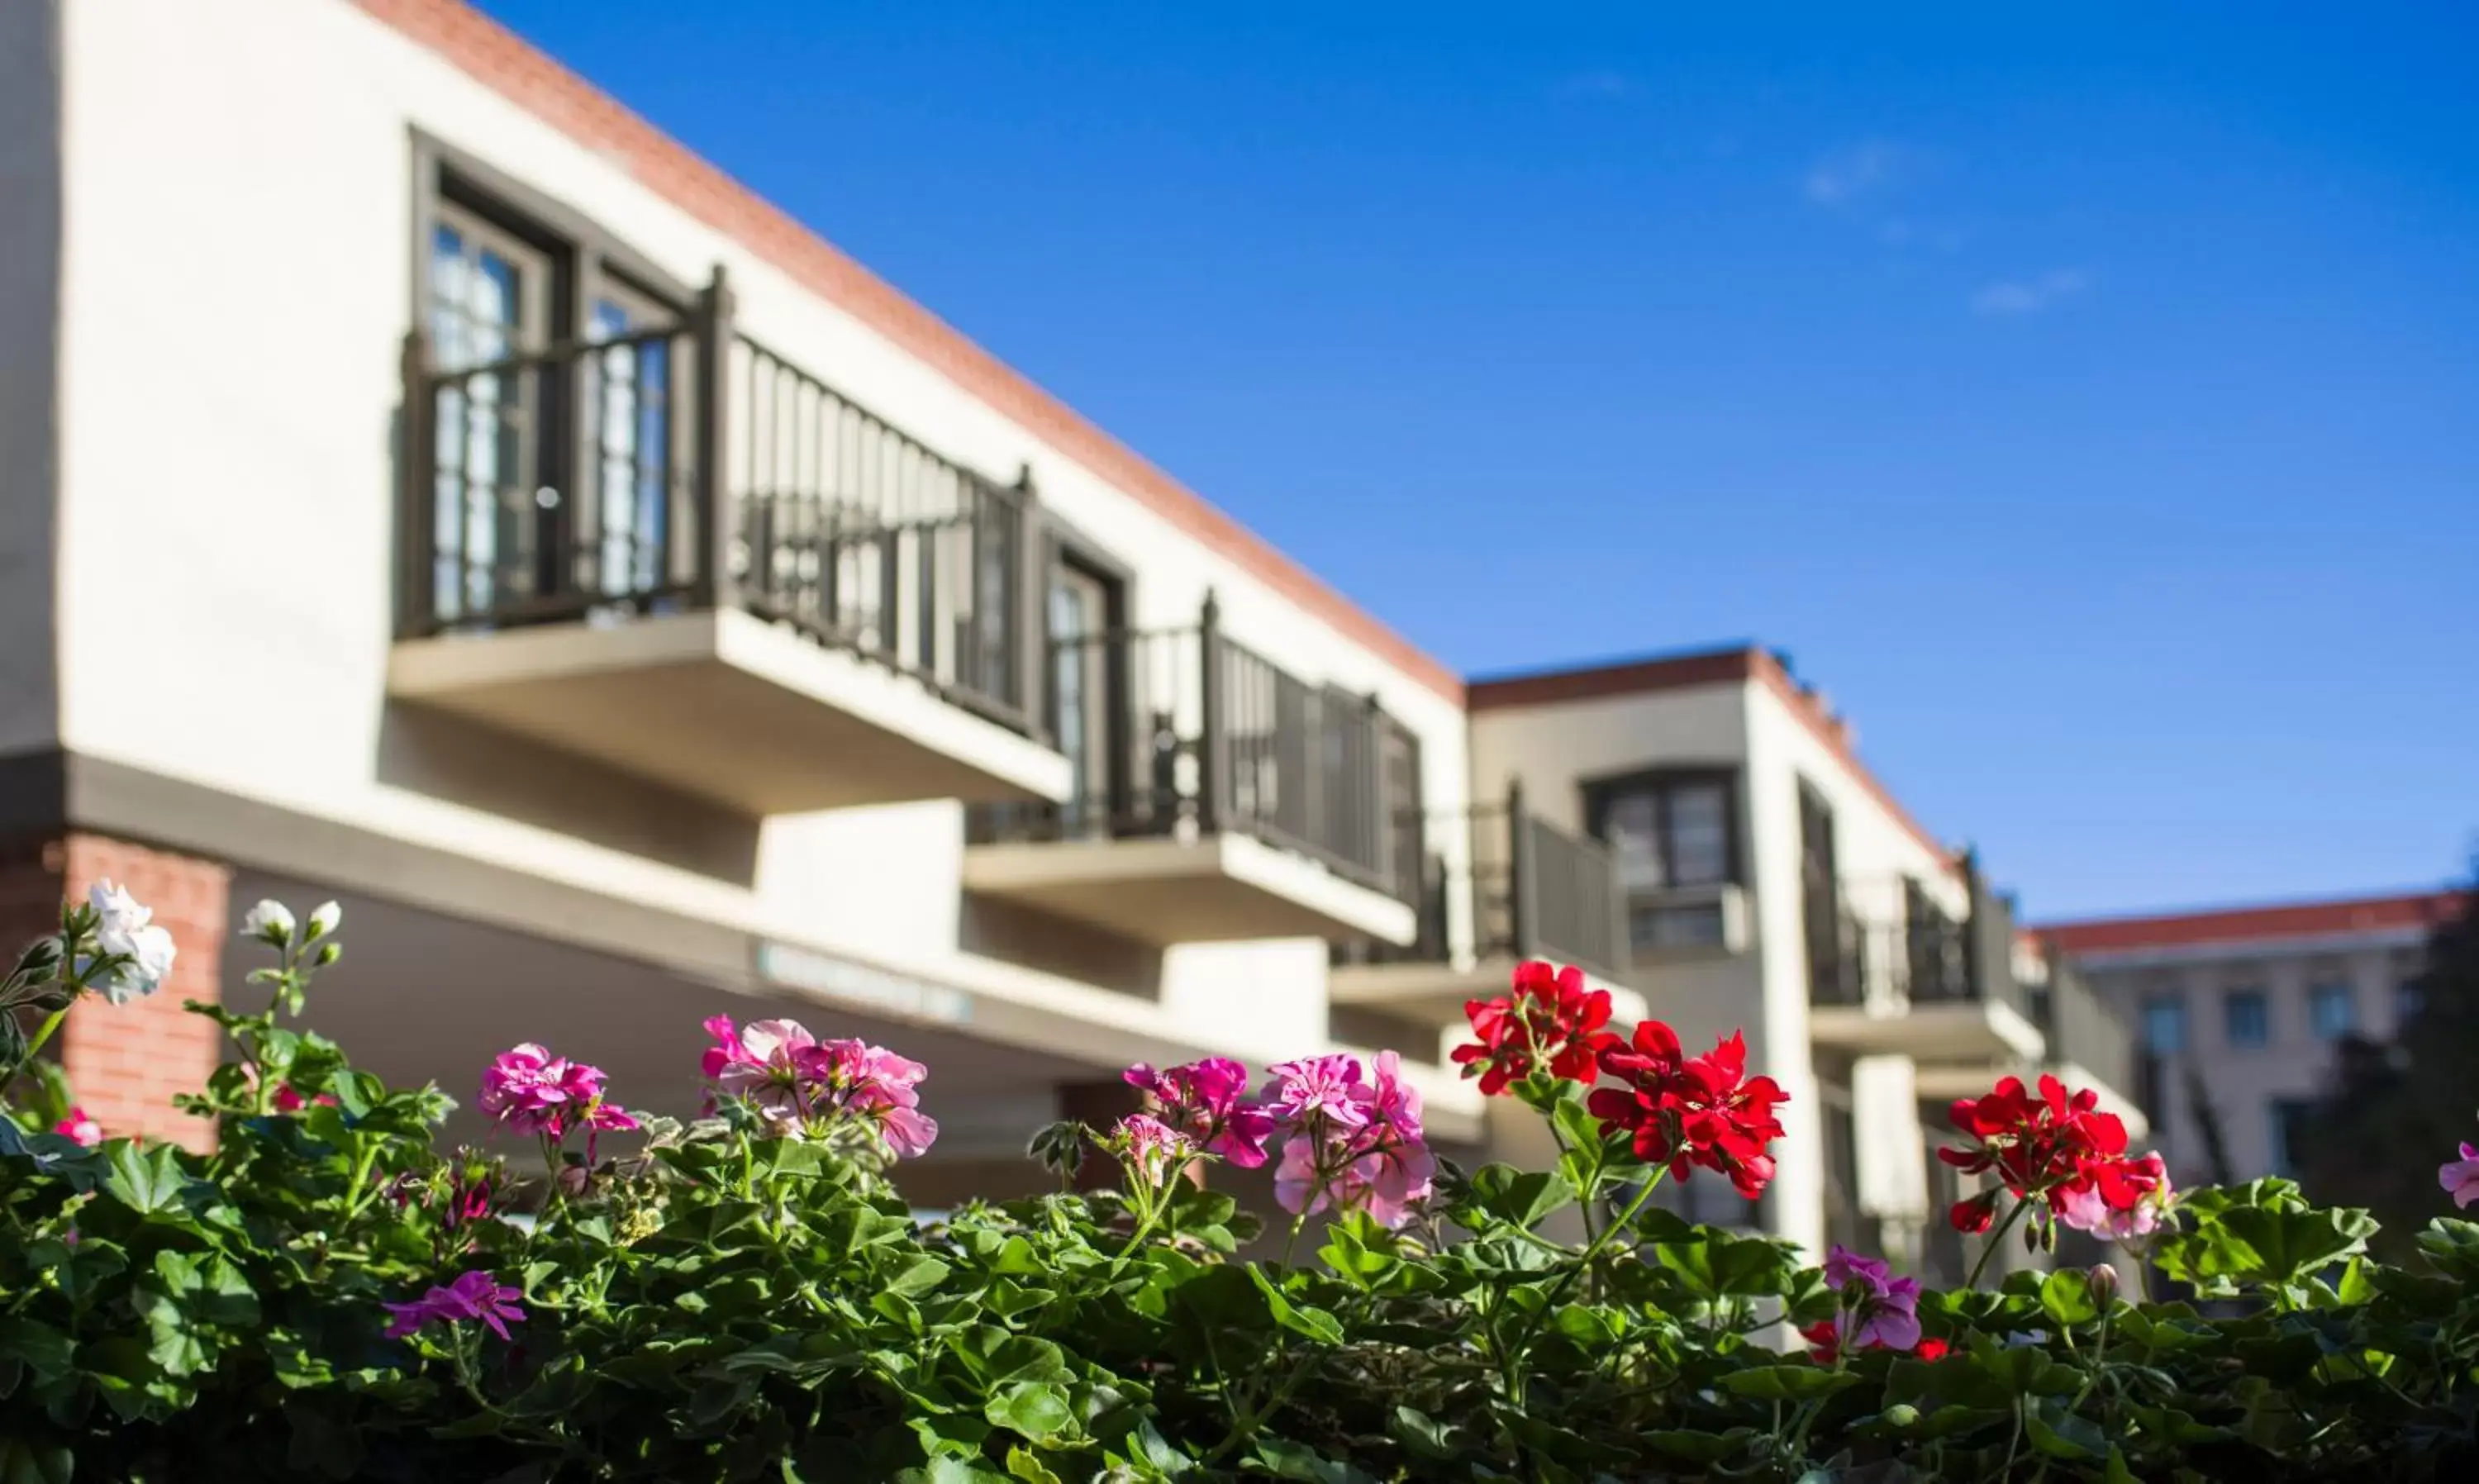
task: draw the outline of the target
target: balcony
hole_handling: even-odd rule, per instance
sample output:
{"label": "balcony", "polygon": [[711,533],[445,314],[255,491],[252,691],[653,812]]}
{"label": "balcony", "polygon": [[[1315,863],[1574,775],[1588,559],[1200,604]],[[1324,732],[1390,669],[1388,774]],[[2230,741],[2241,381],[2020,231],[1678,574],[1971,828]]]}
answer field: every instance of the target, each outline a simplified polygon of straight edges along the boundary
{"label": "balcony", "polygon": [[1872,920],[1853,908],[1848,889],[1839,894],[1828,916],[1821,904],[1809,912],[1810,1034],[1814,1042],[1854,1055],[1903,1054],[1925,1066],[1952,1063],[1975,1069],[2040,1059],[2046,1042],[2026,991],[2009,969],[2013,932],[2010,912],[1973,877],[1969,910],[1958,919],[1946,916],[1926,900],[1911,900],[1898,921]]}
{"label": "balcony", "polygon": [[1409,943],[1352,941],[1337,944],[1329,976],[1330,1002],[1436,1025],[1458,1023],[1468,999],[1505,992],[1514,964],[1536,958],[1579,966],[1595,984],[1623,999],[1623,1019],[1641,1018],[1643,1000],[1616,983],[1627,960],[1623,912],[1612,859],[1601,845],[1562,832],[1527,811],[1520,787],[1511,787],[1503,802],[1410,822],[1434,844],[1459,838],[1465,850],[1451,864],[1445,853],[1426,854],[1416,888],[1418,934]]}
{"label": "balcony", "polygon": [[1419,840],[1387,828],[1389,797],[1417,777],[1417,739],[1367,698],[1306,683],[1225,634],[1210,595],[1194,627],[1058,636],[1049,646],[1048,728],[1072,756],[1070,796],[1054,804],[983,806],[968,811],[964,887],[1152,945],[1307,936],[1412,942],[1419,926],[1411,897]]}
{"label": "balcony", "polygon": [[687,319],[533,352],[444,364],[422,331],[407,337],[399,549],[405,558],[389,693],[753,815],[926,799],[1058,801],[1071,792],[1070,765],[1038,730],[1032,495],[952,463],[732,327],[720,273]]}

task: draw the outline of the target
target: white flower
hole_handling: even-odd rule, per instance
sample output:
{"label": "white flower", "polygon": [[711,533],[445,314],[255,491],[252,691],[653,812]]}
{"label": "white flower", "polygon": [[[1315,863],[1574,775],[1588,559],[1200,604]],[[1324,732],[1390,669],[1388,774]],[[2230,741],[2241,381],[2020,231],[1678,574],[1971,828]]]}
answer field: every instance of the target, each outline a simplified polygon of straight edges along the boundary
{"label": "white flower", "polygon": [[251,908],[242,921],[241,928],[244,935],[265,939],[280,944],[289,942],[297,925],[290,910],[280,903],[272,900],[262,900]]}
{"label": "white flower", "polygon": [[337,902],[331,900],[322,904],[312,912],[310,919],[309,939],[314,940],[334,933],[341,921],[341,908]]}
{"label": "white flower", "polygon": [[170,971],[177,951],[168,931],[151,924],[151,911],[109,879],[102,879],[90,889],[89,904],[99,918],[96,942],[105,955],[123,959],[110,979],[96,985],[113,1004],[155,993]]}

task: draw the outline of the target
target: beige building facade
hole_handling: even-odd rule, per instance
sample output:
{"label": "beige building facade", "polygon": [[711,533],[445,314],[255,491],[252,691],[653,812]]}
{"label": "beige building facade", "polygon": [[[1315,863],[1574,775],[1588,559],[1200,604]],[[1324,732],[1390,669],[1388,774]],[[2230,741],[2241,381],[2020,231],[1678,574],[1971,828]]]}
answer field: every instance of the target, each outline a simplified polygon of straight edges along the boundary
{"label": "beige building facade", "polygon": [[2333,1070],[2336,1044],[2348,1036],[2393,1040],[2415,1007],[2427,935],[2461,901],[2454,893],[2384,895],[2047,924],[2035,930],[2037,938],[2069,957],[2136,1029],[2159,1138],[2175,1180],[2186,1184],[2292,1173],[2289,1132],[2310,1111]]}

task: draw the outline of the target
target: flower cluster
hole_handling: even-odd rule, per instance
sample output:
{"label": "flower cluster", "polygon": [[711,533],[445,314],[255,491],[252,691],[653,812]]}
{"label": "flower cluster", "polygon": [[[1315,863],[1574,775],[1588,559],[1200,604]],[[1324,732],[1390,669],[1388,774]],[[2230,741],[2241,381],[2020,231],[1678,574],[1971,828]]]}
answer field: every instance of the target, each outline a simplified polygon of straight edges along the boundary
{"label": "flower cluster", "polygon": [[509,1338],[506,1323],[524,1320],[520,1289],[499,1285],[489,1272],[469,1271],[447,1285],[430,1288],[420,1299],[405,1303],[383,1303],[393,1317],[384,1333],[389,1339],[409,1337],[426,1324],[479,1320],[504,1341]]}
{"label": "flower cluster", "polygon": [[[2068,1190],[2058,1210],[2064,1224],[2094,1237],[2128,1246],[2150,1240],[2169,1221],[2176,1196],[2161,1156],[2156,1152],[2135,1159],[2102,1162],[2088,1186]],[[2123,1196],[2129,1187],[2136,1193],[2123,1205],[2111,1204],[2111,1191]]]}
{"label": "flower cluster", "polygon": [[1275,1064],[1265,1105],[1288,1135],[1275,1175],[1277,1202],[1302,1217],[1326,1209],[1362,1209],[1386,1227],[1400,1227],[1431,1193],[1436,1165],[1424,1140],[1419,1093],[1400,1078],[1398,1056],[1390,1051],[1379,1053],[1366,1073],[1358,1057],[1336,1054]]}
{"label": "flower cluster", "polygon": [[1126,1116],[1115,1125],[1104,1145],[1147,1191],[1159,1190],[1199,1154],[1199,1144],[1186,1134],[1144,1113]]}
{"label": "flower cluster", "polygon": [[1478,1075],[1483,1095],[1497,1096],[1511,1085],[1522,1085],[1545,1073],[1549,1079],[1590,1084],[1596,1080],[1602,1052],[1619,1044],[1619,1037],[1603,1029],[1612,1017],[1612,1001],[1608,990],[1586,990],[1581,970],[1534,960],[1516,968],[1510,996],[1466,1002],[1466,1011],[1477,1041],[1454,1048],[1450,1059],[1465,1068],[1465,1076]]}
{"label": "flower cluster", "polygon": [[1887,1261],[1861,1257],[1837,1243],[1831,1248],[1823,1270],[1827,1285],[1838,1292],[1839,1305],[1835,1318],[1800,1330],[1818,1361],[1829,1365],[1845,1354],[1866,1348],[1916,1353],[1920,1358],[1934,1360],[1947,1352],[1944,1342],[1924,1340],[1916,1311],[1921,1288],[1916,1278],[1892,1276]]}
{"label": "flower cluster", "polygon": [[1957,1201],[1949,1214],[1954,1228],[1966,1233],[1984,1232],[1992,1225],[2003,1191],[2025,1201],[2038,1200],[2049,1216],[2078,1214],[2085,1231],[2129,1215],[2158,1191],[2166,1191],[2165,1174],[2159,1157],[2127,1158],[2128,1132],[2117,1115],[2098,1111],[2098,1093],[2086,1089],[2070,1093],[2056,1077],[2042,1075],[2034,1097],[2017,1077],[2006,1077],[1984,1097],[1955,1101],[1951,1112],[1955,1128],[1976,1141],[1975,1148],[1939,1150],[1939,1159],[1966,1174],[1995,1173],[2003,1187]]}
{"label": "flower cluster", "polygon": [[1153,1115],[1189,1139],[1198,1148],[1242,1168],[1261,1167],[1268,1159],[1266,1145],[1277,1130],[1277,1118],[1248,1099],[1248,1074],[1240,1062],[1225,1058],[1209,1058],[1159,1071],[1144,1063],[1132,1064],[1123,1074],[1123,1081],[1146,1094]]}
{"label": "flower cluster", "polygon": [[104,959],[79,965],[80,978],[102,972],[92,983],[115,1005],[154,993],[169,975],[177,951],[168,931],[152,923],[150,909],[138,903],[129,892],[107,878],[94,883],[88,902],[95,916],[95,943]]}
{"label": "flower cluster", "polygon": [[720,1095],[735,1098],[782,1136],[799,1138],[823,1136],[841,1124],[871,1128],[896,1157],[910,1158],[926,1152],[937,1135],[936,1122],[920,1112],[917,1086],[928,1074],[922,1064],[856,1038],[822,1039],[788,1018],[757,1021],[736,1029],[728,1016],[716,1016],[703,1024],[715,1042],[703,1054],[702,1068]]}
{"label": "flower cluster", "polygon": [[480,1091],[480,1109],[505,1127],[559,1142],[575,1128],[586,1128],[590,1136],[604,1131],[628,1131],[640,1127],[635,1117],[605,1099],[602,1073],[598,1067],[554,1057],[537,1043],[523,1043],[497,1057],[483,1075]]}
{"label": "flower cluster", "polygon": [[1600,1122],[1603,1138],[1626,1130],[1637,1160],[1668,1166],[1673,1179],[1686,1179],[1691,1166],[1700,1165],[1726,1178],[1743,1196],[1753,1199],[1772,1179],[1775,1168],[1769,1144],[1784,1133],[1774,1112],[1788,1096],[1769,1076],[1747,1077],[1745,1036],[1735,1033],[1703,1056],[1688,1060],[1674,1032],[1663,1023],[1648,1020],[1638,1023],[1630,1045],[1601,1051],[1598,1069],[1623,1086],[1595,1089],[1586,1106]]}

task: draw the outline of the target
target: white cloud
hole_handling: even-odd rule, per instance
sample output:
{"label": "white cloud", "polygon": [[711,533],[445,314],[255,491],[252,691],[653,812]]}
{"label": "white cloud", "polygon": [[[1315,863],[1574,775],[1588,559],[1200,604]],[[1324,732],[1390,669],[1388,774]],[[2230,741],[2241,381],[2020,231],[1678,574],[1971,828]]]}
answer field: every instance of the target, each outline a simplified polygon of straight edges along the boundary
{"label": "white cloud", "polygon": [[1802,184],[1805,196],[1815,204],[1831,207],[1845,206],[1864,196],[1879,192],[1896,180],[1904,163],[1904,151],[1882,140],[1867,140],[1827,153],[1812,165]]}
{"label": "white cloud", "polygon": [[2002,281],[1986,285],[1972,296],[1971,306],[1976,313],[1993,316],[2020,316],[2039,313],[2084,291],[2089,285],[2089,276],[2080,269],[2056,269],[2029,279]]}

